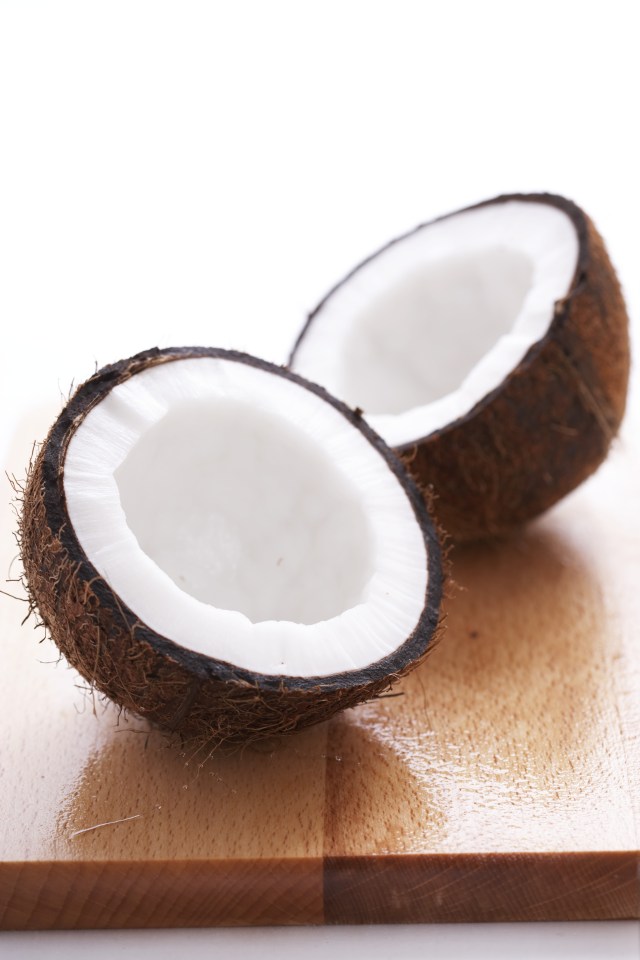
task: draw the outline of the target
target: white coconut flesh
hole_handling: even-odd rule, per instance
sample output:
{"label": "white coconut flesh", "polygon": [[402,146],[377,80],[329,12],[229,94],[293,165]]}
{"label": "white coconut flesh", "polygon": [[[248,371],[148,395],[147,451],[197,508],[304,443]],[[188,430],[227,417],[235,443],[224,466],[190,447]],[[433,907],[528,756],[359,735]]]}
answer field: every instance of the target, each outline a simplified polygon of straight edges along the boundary
{"label": "white coconut flesh", "polygon": [[468,413],[518,365],[532,345],[544,337],[553,318],[555,303],[567,295],[575,274],[579,245],[574,223],[563,211],[548,204],[513,200],[468,210],[421,228],[389,246],[358,269],[331,294],[316,313],[296,351],[291,367],[353,406],[360,406],[376,431],[393,447],[427,436]]}
{"label": "white coconut flesh", "polygon": [[360,669],[393,653],[413,632],[425,607],[427,560],[424,536],[406,491],[385,459],[342,412],[314,392],[288,378],[242,362],[204,357],[175,360],[147,368],[117,386],[87,414],[70,440],[64,464],[64,487],[70,520],[85,554],[121,601],[150,629],[186,648],[264,675],[323,676]]}

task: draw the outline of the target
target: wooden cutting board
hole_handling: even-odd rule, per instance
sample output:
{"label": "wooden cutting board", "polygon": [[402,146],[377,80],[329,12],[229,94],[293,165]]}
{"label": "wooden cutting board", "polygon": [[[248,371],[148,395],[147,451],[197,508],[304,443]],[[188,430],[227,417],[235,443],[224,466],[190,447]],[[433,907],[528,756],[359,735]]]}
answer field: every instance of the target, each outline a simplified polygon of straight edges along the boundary
{"label": "wooden cutting board", "polygon": [[[139,720],[119,717],[116,710],[94,698],[31,623],[19,626],[26,604],[1,596],[2,662],[0,693],[3,732],[0,759],[0,926],[11,929],[377,922],[630,918],[640,916],[640,457],[629,441],[631,424],[599,474],[547,516],[507,542],[455,549],[453,567],[455,582],[445,638],[427,663],[398,688],[401,695],[358,708],[303,734],[228,755],[184,756]],[[23,423],[8,469],[22,477],[33,439],[43,437],[50,417]],[[2,539],[3,570],[15,577],[14,516],[6,509]]]}

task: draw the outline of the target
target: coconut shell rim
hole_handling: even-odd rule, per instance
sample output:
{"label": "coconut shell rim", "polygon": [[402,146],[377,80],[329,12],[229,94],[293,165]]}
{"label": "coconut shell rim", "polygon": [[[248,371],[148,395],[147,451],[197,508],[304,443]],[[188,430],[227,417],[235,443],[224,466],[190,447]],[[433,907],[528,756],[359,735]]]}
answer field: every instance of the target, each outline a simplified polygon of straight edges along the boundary
{"label": "coconut shell rim", "polygon": [[[320,690],[328,692],[358,687],[403,674],[423,657],[437,636],[444,590],[443,556],[438,532],[416,483],[394,452],[358,413],[317,384],[288,369],[239,351],[208,347],[155,347],[101,368],[75,391],[52,426],[41,450],[46,524],[60,541],[80,580],[90,585],[100,604],[109,609],[117,628],[124,629],[168,659],[176,662],[199,680],[215,679],[274,690]],[[427,585],[423,610],[414,630],[392,653],[357,670],[339,672],[324,676],[296,676],[264,674],[185,648],[144,624],[116,594],[94,566],[79,542],[69,518],[64,489],[64,462],[69,441],[88,413],[115,387],[148,367],[179,360],[206,357],[240,362],[286,378],[311,391],[341,412],[381,455],[405,491],[423,535],[427,556]]]}
{"label": "coconut shell rim", "polygon": [[392,447],[399,455],[408,454],[417,446],[466,425],[495,400],[503,390],[506,383],[530,366],[549,341],[555,339],[567,316],[571,299],[580,289],[590,252],[587,219],[584,211],[573,201],[559,194],[544,193],[524,193],[502,194],[436,217],[422,223],[387,242],[356,265],[326,293],[309,315],[296,340],[288,360],[289,368],[294,363],[297,350],[317,316],[335,293],[355,276],[359,270],[392,247],[408,239],[422,230],[448,219],[473,210],[511,201],[545,204],[560,210],[568,216],[575,228],[578,241],[578,254],[575,269],[565,296],[555,302],[550,324],[544,335],[533,343],[519,362],[513,367],[496,387],[486,393],[469,411],[426,434],[418,435],[413,439]]}

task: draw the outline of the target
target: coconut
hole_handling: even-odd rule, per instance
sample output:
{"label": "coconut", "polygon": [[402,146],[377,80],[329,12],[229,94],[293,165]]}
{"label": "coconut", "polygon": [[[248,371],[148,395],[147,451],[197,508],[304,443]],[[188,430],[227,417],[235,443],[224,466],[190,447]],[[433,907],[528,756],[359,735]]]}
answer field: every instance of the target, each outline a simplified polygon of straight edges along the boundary
{"label": "coconut", "polygon": [[589,217],[576,204],[559,196],[536,194],[501,196],[418,227],[371,256],[339,283],[311,314],[290,357],[291,368],[320,383],[348,403],[360,407],[371,425],[398,452],[424,491],[435,491],[437,516],[450,535],[461,540],[500,534],[544,511],[591,474],[604,459],[624,413],[629,367],[628,319],[619,284],[603,242]]}
{"label": "coconut", "polygon": [[95,688],[120,705],[185,738],[214,745],[292,732],[388,690],[392,683],[422,661],[432,645],[441,613],[442,569],[439,539],[417,488],[391,450],[358,415],[314,385],[286,370],[239,353],[203,348],[151,350],[102,369],[79,388],[60,415],[29,470],[19,532],[30,600],[67,661]]}

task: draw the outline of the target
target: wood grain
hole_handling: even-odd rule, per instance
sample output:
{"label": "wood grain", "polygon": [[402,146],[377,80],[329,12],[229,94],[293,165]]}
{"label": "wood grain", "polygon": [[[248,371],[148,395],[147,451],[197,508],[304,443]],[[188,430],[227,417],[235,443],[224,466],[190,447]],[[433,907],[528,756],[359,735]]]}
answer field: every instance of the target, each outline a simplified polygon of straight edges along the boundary
{"label": "wood grain", "polygon": [[[0,679],[5,730],[0,758],[0,926],[7,929],[258,924],[610,918],[640,917],[638,830],[640,819],[640,499],[640,457],[625,438],[597,476],[550,514],[507,542],[456,549],[447,634],[430,660],[399,687],[401,695],[357,708],[296,737],[229,754],[187,757],[140,721],[94,699],[30,623],[20,628],[23,603],[0,597],[4,667]],[[32,440],[42,435],[51,416],[45,412],[22,425],[8,468],[23,475]],[[16,576],[10,533],[16,524],[8,506],[4,516],[4,569]]]}

